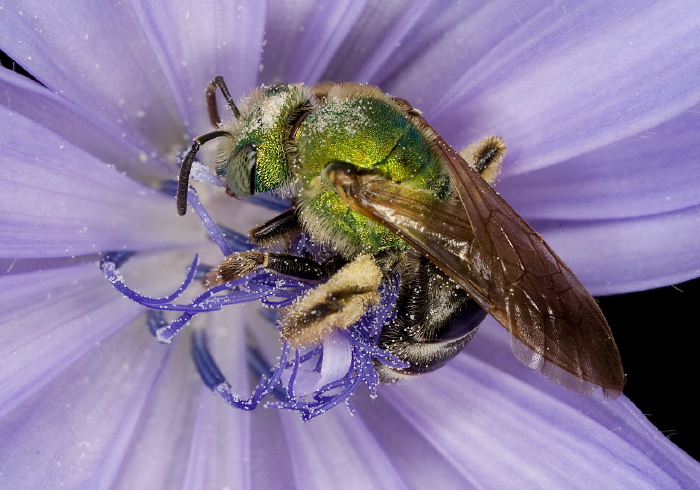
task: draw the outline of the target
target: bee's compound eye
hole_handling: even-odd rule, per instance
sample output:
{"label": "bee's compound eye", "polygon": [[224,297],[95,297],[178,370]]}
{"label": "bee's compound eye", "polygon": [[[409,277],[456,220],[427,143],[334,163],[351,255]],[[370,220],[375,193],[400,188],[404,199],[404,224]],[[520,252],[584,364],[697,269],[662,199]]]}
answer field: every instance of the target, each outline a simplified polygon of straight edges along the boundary
{"label": "bee's compound eye", "polygon": [[229,161],[227,168],[226,178],[228,187],[237,195],[242,196],[251,196],[254,192],[254,176],[257,157],[257,149],[251,144],[247,144],[239,149]]}

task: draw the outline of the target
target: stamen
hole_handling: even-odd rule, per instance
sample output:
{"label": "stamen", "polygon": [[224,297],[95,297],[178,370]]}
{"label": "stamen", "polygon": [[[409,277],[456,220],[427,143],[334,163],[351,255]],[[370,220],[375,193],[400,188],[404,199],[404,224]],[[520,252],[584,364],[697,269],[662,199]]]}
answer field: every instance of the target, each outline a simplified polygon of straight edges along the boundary
{"label": "stamen", "polygon": [[[248,346],[248,365],[253,372],[259,376],[267,375],[273,372],[274,368],[270,366],[257,349],[251,346]],[[287,393],[281,382],[279,382],[273,389],[272,394],[279,400],[283,401],[287,399]]]}
{"label": "stamen", "polygon": [[235,251],[232,250],[219,229],[201,203],[194,188],[190,186],[189,188],[187,200],[197,214],[209,233],[212,240],[218,245],[224,256],[229,256]]}
{"label": "stamen", "polygon": [[206,386],[213,390],[220,384],[225,383],[226,379],[221,372],[209,352],[205,332],[201,330],[195,330],[192,335],[192,347],[191,345],[192,356],[199,373]]}
{"label": "stamen", "polygon": [[[344,403],[350,413],[354,412],[350,397],[362,383],[367,385],[371,396],[376,396],[379,378],[374,367],[377,362],[397,369],[408,366],[393,354],[377,347],[383,326],[394,318],[399,286],[399,275],[392,275],[383,281],[379,289],[379,301],[370,307],[356,323],[343,330],[335,329],[323,339],[322,345],[291,348],[285,340],[278,363],[271,366],[254,347],[248,346],[248,365],[260,379],[249,398],[237,395],[217,365],[209,349],[205,330],[199,329],[192,332],[192,356],[204,383],[215,393],[233,407],[244,410],[254,410],[270,393],[277,399],[265,406],[298,411],[306,421]],[[194,258],[181,285],[171,294],[163,298],[152,298],[138,293],[126,285],[118,270],[133,253],[129,252],[115,252],[104,255],[100,265],[105,276],[123,295],[149,309],[147,316],[148,329],[160,342],[167,343],[194,317],[200,313],[219,310],[231,304],[260,301],[270,322],[276,322],[275,310],[289,305],[317,283],[270,273],[263,268],[257,268],[249,275],[204,291],[189,302],[176,303],[195,279],[201,278],[207,267],[200,266],[198,256]],[[188,201],[202,221],[212,239],[226,257],[235,252],[255,250],[256,246],[240,233],[216,225],[200,201],[194,189],[189,188]],[[301,256],[310,256],[320,261],[335,254],[312,243],[303,233],[298,241],[290,246],[291,253]],[[167,322],[163,311],[177,311],[180,315],[173,321]]]}
{"label": "stamen", "polygon": [[164,315],[162,310],[148,310],[147,313],[147,323],[151,334],[156,338],[157,331],[161,328],[167,325],[167,321],[165,320]]}
{"label": "stamen", "polygon": [[[213,288],[206,291],[184,308],[185,312],[176,320],[167,326],[156,331],[156,338],[163,343],[170,343],[173,337],[197,314],[202,312],[219,310],[224,306],[261,300],[269,296],[284,293],[287,286],[287,280],[278,278],[269,273],[264,273],[239,279]],[[298,283],[294,279],[292,283]],[[216,295],[222,292],[226,294]]]}
{"label": "stamen", "polygon": [[236,252],[252,250],[255,246],[246,235],[242,234],[224,226],[218,225],[218,227],[224,239],[232,250]]}
{"label": "stamen", "polygon": [[290,201],[279,196],[271,192],[267,192],[263,193],[258,193],[246,198],[246,201],[255,204],[265,207],[274,211],[287,211],[290,207]]}
{"label": "stamen", "polygon": [[[206,385],[233,407],[244,410],[254,410],[262,399],[274,390],[279,381],[282,371],[277,369],[270,378],[262,376],[252,396],[247,399],[242,398],[232,392],[232,388],[218,368],[208,349],[206,335],[203,330],[196,330],[192,336],[192,354],[201,377]],[[283,347],[280,363],[285,362],[288,352],[288,346],[286,342]]]}
{"label": "stamen", "polygon": [[101,260],[101,267],[105,261],[113,263],[116,269],[120,268],[128,259],[134,255],[134,251],[115,251],[113,252],[107,252]]}
{"label": "stamen", "polygon": [[175,305],[169,304],[181,295],[191,283],[195,275],[199,259],[196,254],[186,278],[180,287],[173,293],[167,297],[163,298],[151,298],[140,294],[126,286],[122,280],[121,275],[117,273],[117,267],[125,262],[126,258],[118,252],[109,252],[101,259],[100,266],[102,271],[115,288],[119,290],[123,295],[136,302],[149,308],[167,310],[186,310],[192,305]]}

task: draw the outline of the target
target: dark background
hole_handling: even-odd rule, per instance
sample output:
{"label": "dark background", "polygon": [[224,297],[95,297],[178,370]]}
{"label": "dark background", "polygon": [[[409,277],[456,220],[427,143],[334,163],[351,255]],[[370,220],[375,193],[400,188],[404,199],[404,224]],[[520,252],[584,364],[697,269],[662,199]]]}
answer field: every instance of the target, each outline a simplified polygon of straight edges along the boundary
{"label": "dark background", "polygon": [[700,342],[700,278],[677,285],[635,293],[596,298],[611,327],[619,348],[627,378],[624,392],[662,433],[696,459],[700,461],[700,417],[698,400],[700,368],[698,346]]}
{"label": "dark background", "polygon": [[[612,329],[620,351],[627,378],[624,394],[629,397],[660,431],[696,459],[700,461],[700,426],[696,394],[700,385],[698,378],[700,371],[697,364],[700,354],[696,351],[700,342],[700,320],[697,312],[700,308],[700,278],[679,285],[635,293],[596,298]],[[0,61],[2,65],[31,78],[29,74],[0,51]]]}

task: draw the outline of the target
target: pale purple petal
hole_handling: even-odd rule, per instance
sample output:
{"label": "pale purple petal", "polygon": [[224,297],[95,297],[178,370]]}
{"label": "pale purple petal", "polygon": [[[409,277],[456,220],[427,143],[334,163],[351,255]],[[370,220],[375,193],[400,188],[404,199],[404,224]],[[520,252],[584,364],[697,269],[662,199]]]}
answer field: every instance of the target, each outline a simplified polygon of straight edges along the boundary
{"label": "pale purple petal", "polygon": [[82,255],[78,256],[39,258],[0,258],[0,276],[15,274],[34,272],[39,272],[47,270],[62,268],[69,268],[85,264],[98,264],[99,260],[99,255]]}
{"label": "pale purple petal", "polygon": [[[269,44],[266,45],[263,60],[263,68],[270,71],[262,79],[273,81],[298,82],[314,83],[321,81],[321,76],[333,57],[339,46],[362,13],[366,1],[341,0],[332,2],[307,3],[306,14],[302,18],[299,13],[305,11],[303,6],[298,13],[292,13],[288,10],[298,10],[298,6],[292,2],[271,8],[272,15],[269,23]],[[273,50],[272,60],[265,55]],[[281,54],[275,54],[274,50],[281,50]],[[301,22],[294,23],[295,18]],[[280,61],[279,57],[287,58]]]}
{"label": "pale purple petal", "polygon": [[[382,54],[392,50],[392,46],[386,44],[400,27],[397,23],[378,47],[377,53],[386,59],[386,64],[374,68],[378,71],[372,75],[371,81],[380,85],[394,95],[405,98],[420,110],[427,111],[436,106],[448,90],[455,86],[458,80],[500,43],[510,36],[551,3],[544,0],[524,2],[513,2],[509,0],[454,3],[434,1],[423,17],[415,21],[415,28],[405,34],[404,38],[396,41],[390,56]],[[365,70],[378,63],[372,58]],[[406,8],[409,19],[412,13]]]}
{"label": "pale purple petal", "polygon": [[[406,63],[417,50],[426,48],[424,44],[443,33],[445,26],[443,22],[454,23],[459,17],[475,7],[477,2],[468,2],[469,5],[442,5],[438,2],[427,0],[415,0],[408,2],[400,0],[367,1],[361,22],[356,22],[333,58],[323,78],[329,80],[356,81],[377,84],[379,76]],[[446,15],[446,10],[451,10],[453,15]]]}
{"label": "pale purple petal", "polygon": [[4,96],[0,98],[0,103],[13,113],[18,113],[48,128],[78,147],[86,151],[102,162],[109,162],[119,170],[126,173],[132,178],[144,183],[158,181],[172,177],[174,167],[166,164],[148,144],[143,146],[137,142],[123,137],[123,129],[101,122],[97,125],[92,116],[85,109],[75,105],[25,77],[7,70],[0,70],[0,89]]}
{"label": "pale purple petal", "polygon": [[264,48],[262,52],[262,62],[260,66],[260,82],[268,84],[287,81],[286,76],[295,63],[305,63],[304,53],[298,52],[298,46],[307,29],[307,24],[315,8],[314,2],[281,1],[283,2],[274,2],[273,7],[268,9],[265,30]]}
{"label": "pale purple petal", "polygon": [[[250,428],[252,417],[243,411],[232,412],[231,407],[212,395],[208,388],[202,386],[197,407],[187,464],[187,472],[183,478],[183,488],[207,490],[213,488],[225,488],[235,481],[237,488],[251,488],[251,460],[250,456],[251,436]],[[137,486],[141,483],[140,479],[134,479]],[[165,461],[166,465],[171,465],[173,461]],[[273,434],[279,443],[278,434]],[[167,466],[162,469],[168,471]]]}
{"label": "pale purple petal", "polygon": [[567,264],[594,295],[612,294],[649,289],[685,281],[700,276],[700,249],[697,245],[700,240],[700,205],[681,210],[638,218],[605,221],[553,222],[533,222],[533,226],[542,233],[548,243]]}
{"label": "pale purple petal", "polygon": [[[143,313],[143,309],[134,303],[126,301],[105,281],[96,263],[57,270],[7,276],[0,279],[0,289],[3,300],[0,309],[0,355],[4,380],[0,390],[0,413],[7,414],[22,401],[43,387],[64,369],[111,335]],[[45,309],[50,309],[52,313],[48,318],[45,314]],[[103,320],[96,322],[97,317]]]}
{"label": "pale purple petal", "polygon": [[[143,30],[167,80],[167,84],[177,101],[177,106],[190,134],[194,136],[212,129],[204,105],[204,87],[217,75],[223,75],[235,100],[255,88],[259,69],[267,4],[257,0],[241,0],[236,2],[202,1],[192,4],[169,2],[156,5],[151,2],[137,1],[132,4]],[[221,113],[223,118],[232,115]]]}
{"label": "pale purple petal", "polygon": [[[366,397],[359,397],[355,402],[359,414],[375,436],[377,443],[391,459],[391,463],[406,482],[410,482],[409,488],[434,488],[459,489],[477,487],[477,483],[469,474],[467,469],[454,465],[449,456],[439,452],[430,440],[425,438],[413,421],[408,419],[392,405],[384,395],[384,390],[380,390],[381,394],[373,401]],[[439,418],[440,409],[436,404],[432,409],[432,415]],[[470,422],[465,419],[462,423]]]}
{"label": "pale purple petal", "polygon": [[[247,412],[233,410],[202,384],[198,400],[187,462],[187,472],[183,478],[185,488],[194,489],[224,488],[234,482],[238,488],[251,488],[251,427],[252,419]],[[205,319],[210,324],[208,331],[212,348],[221,367],[226,370],[228,380],[239,393],[247,393],[251,390],[247,370],[240,367],[246,365],[246,333],[245,326],[234,310],[227,310],[212,314]],[[162,471],[167,472],[167,465],[172,464],[165,459]],[[154,439],[160,438],[160,434],[155,434]],[[162,450],[167,451],[165,446]]]}
{"label": "pale purple petal", "polygon": [[82,109],[115,134],[122,134],[149,152],[153,147],[163,155],[182,144],[184,134],[175,103],[151,46],[128,3],[95,3],[88,0],[68,2],[44,2],[31,0],[23,2],[21,7],[4,8],[0,17],[0,47],[47,87]]}
{"label": "pale purple petal", "polygon": [[177,216],[173,198],[140,184],[91,156],[42,126],[4,108],[0,108],[0,130],[3,136],[0,146],[4,169],[0,181],[3,191],[0,195],[0,255],[7,257],[39,257],[87,254],[110,250],[131,250],[178,247],[204,240],[203,235],[197,240],[196,230],[200,229],[193,217],[185,221]]}
{"label": "pale purple petal", "polygon": [[179,341],[173,347],[157,346],[168,353],[167,361],[159,374],[158,383],[150,387],[148,405],[141,410],[139,433],[133,435],[128,452],[125,456],[116,478],[114,487],[127,489],[140,488],[172,488],[182,485],[190,472],[189,461],[190,456],[196,458],[191,449],[198,418],[201,417],[199,395],[208,395],[202,391],[201,381],[191,372],[191,362],[188,358],[189,341]]}
{"label": "pale purple petal", "polygon": [[[0,308],[0,356],[3,374],[6,378],[0,386],[0,413],[6,414],[48,383],[65,369],[100,343],[143,314],[144,309],[135,303],[127,300],[108,283],[99,269],[98,261],[47,270],[0,276],[0,293],[3,299]],[[159,295],[171,288],[171,284],[182,276],[176,266],[162,272],[162,261],[165,256],[175,263],[179,260],[174,254],[134,258],[123,268],[128,281],[143,291]],[[137,328],[146,330],[142,320]],[[48,308],[52,314],[47,317],[45,313]],[[186,264],[182,260],[182,271]]]}
{"label": "pale purple petal", "polygon": [[[648,421],[624,398],[610,400],[582,395],[566,390],[519,364],[510,351],[507,333],[493,321],[487,321],[466,351],[441,370],[401,386],[382,390],[381,394],[453,465],[468,474],[476,486],[502,488],[580,488],[582,484],[587,488],[686,488],[700,477],[700,468],[696,462],[649,425]],[[438,399],[441,403],[437,411],[435,404]]]}
{"label": "pale purple petal", "polygon": [[319,488],[349,489],[364,488],[401,488],[405,486],[402,478],[391,464],[389,458],[381,449],[373,435],[363,423],[341,408],[330,411],[322,416],[307,422],[302,421],[296,413],[282,413],[282,420],[285,437],[289,445],[294,472],[295,488]]}
{"label": "pale purple petal", "polygon": [[142,430],[141,421],[144,411],[152,401],[151,391],[158,383],[164,359],[170,352],[153,341],[142,322],[136,322],[100,344],[63,372],[50,384],[14,411],[0,419],[0,487],[9,488],[111,488],[127,454],[132,452],[133,438]]}
{"label": "pale purple petal", "polygon": [[565,220],[612,219],[669,212],[700,204],[700,147],[698,143],[700,132],[700,105],[659,126],[552,166],[509,178],[512,169],[518,166],[507,157],[502,179],[495,185],[498,191],[525,219],[561,219]]}
{"label": "pale purple petal", "polygon": [[255,412],[251,422],[252,444],[250,465],[253,479],[256,488],[267,488],[271,489],[284,488],[289,488],[294,479],[294,470],[289,446],[285,438],[280,418],[284,414],[278,410],[272,409],[268,410],[262,409]]}
{"label": "pale purple petal", "polygon": [[646,130],[682,113],[700,101],[700,86],[697,82],[700,66],[700,5],[681,1],[674,2],[654,2],[644,5],[635,4],[616,5],[600,1],[551,6],[526,22],[474,65],[466,67],[464,76],[433,106],[421,107],[440,133],[455,145],[465,144],[487,134],[499,134],[509,144],[510,160],[517,162],[519,172],[535,169],[576,156]]}

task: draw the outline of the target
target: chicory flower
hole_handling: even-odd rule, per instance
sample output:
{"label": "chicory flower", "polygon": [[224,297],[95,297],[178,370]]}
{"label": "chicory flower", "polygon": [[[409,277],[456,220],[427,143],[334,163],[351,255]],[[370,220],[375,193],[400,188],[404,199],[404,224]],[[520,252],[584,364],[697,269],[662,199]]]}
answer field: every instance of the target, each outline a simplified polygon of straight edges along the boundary
{"label": "chicory flower", "polygon": [[[337,80],[365,81],[412,102],[453,146],[461,147],[485,134],[500,134],[510,148],[497,189],[544,236],[595,295],[631,291],[672,283],[698,276],[700,260],[696,247],[699,225],[697,112],[700,107],[700,9],[685,2],[641,2],[620,7],[603,2],[411,2],[241,2],[175,2],[157,6],[144,2],[93,5],[89,2],[18,2],[0,6],[0,47],[34,76],[40,84],[7,70],[0,71],[0,161],[0,252],[3,258],[0,288],[0,480],[3,487],[131,488],[212,487],[310,488],[533,487],[687,487],[700,480],[700,466],[660,434],[625,397],[612,401],[566,391],[516,361],[504,330],[487,319],[469,348],[443,369],[404,385],[379,387],[376,399],[361,390],[353,396],[354,416],[340,406],[306,423],[291,411],[258,409],[252,412],[232,410],[203,385],[190,357],[189,331],[206,332],[218,367],[239,400],[256,391],[257,376],[250,380],[248,336],[255,337],[261,358],[274,365],[281,353],[275,331],[257,306],[229,307],[198,316],[169,346],[156,343],[151,335],[167,322],[116,291],[98,268],[113,259],[129,289],[148,299],[169,296],[183,281],[196,251],[211,264],[222,257],[195,216],[177,218],[173,199],[160,189],[176,176],[179,158],[192,137],[209,130],[202,89],[216,75],[224,75],[235,97],[262,83]],[[270,216],[264,208],[228,198],[215,190],[201,196],[221,226],[243,232]]]}

